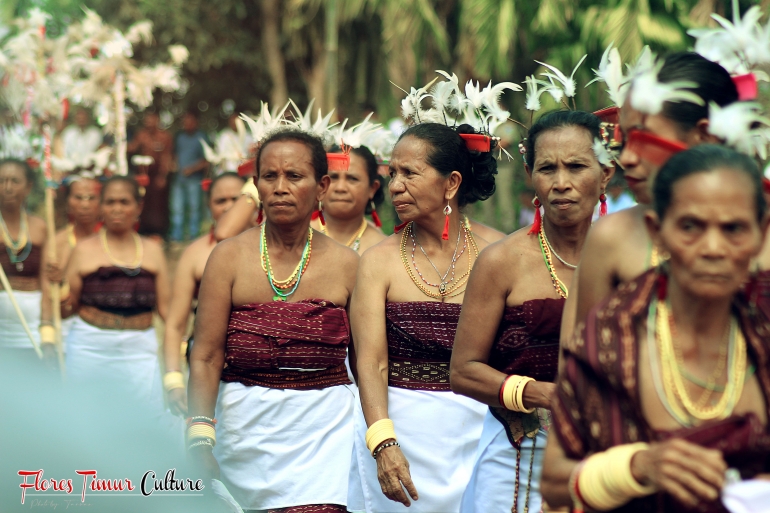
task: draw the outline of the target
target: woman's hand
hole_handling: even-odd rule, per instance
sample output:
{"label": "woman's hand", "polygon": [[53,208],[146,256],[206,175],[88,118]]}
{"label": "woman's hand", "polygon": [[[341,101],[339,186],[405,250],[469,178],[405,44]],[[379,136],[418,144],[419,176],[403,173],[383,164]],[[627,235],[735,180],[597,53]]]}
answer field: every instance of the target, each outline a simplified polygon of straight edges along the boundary
{"label": "woman's hand", "polygon": [[540,408],[551,409],[551,401],[556,393],[556,384],[547,382],[531,381],[525,385],[523,396],[524,408]]}
{"label": "woman's hand", "polygon": [[212,448],[206,445],[201,445],[188,450],[189,457],[192,462],[199,473],[199,476],[204,482],[209,483],[211,479],[215,479],[220,480],[220,468],[215,458],[214,457]]}
{"label": "woman's hand", "polygon": [[413,501],[418,499],[417,491],[411,479],[408,462],[398,446],[391,446],[381,450],[377,456],[377,466],[378,478],[384,495],[391,500],[399,502],[408,507],[411,504],[408,496],[404,491],[404,487]]}
{"label": "woman's hand", "polygon": [[59,266],[57,262],[47,262],[45,271],[47,280],[53,283],[62,283],[64,276],[64,270]]}
{"label": "woman's hand", "polygon": [[167,394],[167,404],[172,414],[178,416],[183,417],[187,417],[187,393],[185,388],[176,388],[168,391]]}
{"label": "woman's hand", "polygon": [[683,504],[694,507],[701,503],[709,503],[718,499],[723,486],[725,473],[727,466],[720,451],[705,448],[680,439],[673,439],[663,442],[650,444],[650,448],[636,454],[631,461],[631,470],[635,479],[643,484],[655,484],[658,489],[671,495]]}

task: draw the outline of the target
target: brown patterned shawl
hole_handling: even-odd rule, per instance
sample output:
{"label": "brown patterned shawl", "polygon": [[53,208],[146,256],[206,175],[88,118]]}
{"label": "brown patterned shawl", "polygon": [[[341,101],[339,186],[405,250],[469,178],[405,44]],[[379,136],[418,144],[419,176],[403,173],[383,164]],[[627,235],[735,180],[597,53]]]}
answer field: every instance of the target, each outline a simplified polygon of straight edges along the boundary
{"label": "brown patterned shawl", "polygon": [[[576,459],[625,443],[661,440],[673,437],[683,438],[701,445],[722,450],[728,465],[739,469],[745,478],[770,469],[770,433],[753,414],[666,433],[654,431],[642,416],[638,385],[638,327],[646,321],[649,306],[657,291],[658,271],[653,269],[626,284],[591,311],[585,323],[580,325],[574,337],[563,349],[564,366],[557,381],[557,394],[553,402],[554,428],[568,457]],[[736,295],[734,305],[748,344],[749,356],[756,366],[760,386],[765,396],[770,419],[770,366],[768,360],[770,349],[770,321],[760,308],[752,307],[743,293]],[[672,503],[670,497],[660,494],[631,502],[617,511],[684,511],[684,506]],[[720,512],[724,509],[718,501],[698,511]]]}

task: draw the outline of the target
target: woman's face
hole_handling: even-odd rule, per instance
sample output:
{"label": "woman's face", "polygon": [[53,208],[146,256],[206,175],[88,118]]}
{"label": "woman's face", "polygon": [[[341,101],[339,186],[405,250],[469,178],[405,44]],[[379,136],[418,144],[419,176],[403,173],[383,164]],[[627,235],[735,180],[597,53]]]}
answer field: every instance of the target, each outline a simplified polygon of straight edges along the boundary
{"label": "woman's face", "polygon": [[600,165],[593,150],[593,142],[590,132],[583,127],[569,126],[549,130],[540,134],[536,139],[534,167],[531,171],[532,182],[537,196],[544,208],[545,217],[551,222],[559,226],[571,226],[592,218],[595,206],[613,173],[613,168],[605,168]]}
{"label": "woman's face", "polygon": [[210,192],[209,207],[212,217],[215,222],[226,212],[230,209],[237,200],[240,195],[241,188],[243,187],[243,181],[235,177],[225,177],[216,181]]}
{"label": "woman's face", "polygon": [[279,224],[296,223],[309,218],[328,188],[329,180],[328,176],[324,176],[320,182],[316,181],[315,170],[312,163],[311,151],[305,144],[294,141],[269,142],[263,149],[260,158],[259,174],[256,183],[267,220],[272,223]]}
{"label": "woman's face", "polygon": [[[640,130],[671,141],[681,142],[690,147],[706,142],[717,143],[718,141],[706,132],[707,120],[702,120],[703,128],[694,127],[687,131],[670,119],[661,114],[647,115],[631,107],[627,102],[620,110],[619,122],[624,141],[628,141],[629,133],[633,130]],[[652,203],[651,191],[652,183],[660,167],[648,161],[625,145],[618,160],[624,169],[624,177],[638,202],[644,204]]]}
{"label": "woman's face", "polygon": [[325,215],[333,218],[348,219],[358,217],[363,215],[368,204],[379,186],[379,182],[370,183],[365,159],[354,153],[350,153],[350,164],[347,171],[329,171],[330,185],[323,201]]}
{"label": "woman's face", "polygon": [[87,226],[95,224],[97,222],[99,214],[99,199],[100,185],[96,180],[88,179],[81,179],[72,183],[69,187],[69,194],[67,200],[67,206],[69,215],[74,223]]}
{"label": "woman's face", "polygon": [[30,193],[33,185],[27,180],[24,168],[14,163],[5,163],[0,169],[0,203],[5,207],[16,207],[20,208]]}
{"label": "woman's face", "polygon": [[141,212],[141,206],[134,197],[132,189],[129,184],[121,182],[114,182],[107,185],[103,193],[101,205],[101,210],[105,228],[110,231],[118,232],[122,232],[133,229],[133,226],[137,221]]}
{"label": "woman's face", "polygon": [[731,298],[747,279],[751,261],[759,253],[763,240],[763,231],[757,219],[753,186],[749,178],[743,173],[729,169],[718,170],[690,175],[675,183],[671,203],[662,222],[658,223],[655,214],[649,214],[648,225],[654,240],[662,249],[670,254],[671,279],[692,296],[709,300]]}
{"label": "woman's face", "polygon": [[392,203],[401,221],[411,221],[424,215],[442,210],[447,204],[447,195],[456,193],[462,180],[460,173],[455,171],[448,177],[443,176],[427,162],[429,144],[415,137],[407,136],[400,140],[393,149],[389,167],[389,172],[391,179],[388,185]]}

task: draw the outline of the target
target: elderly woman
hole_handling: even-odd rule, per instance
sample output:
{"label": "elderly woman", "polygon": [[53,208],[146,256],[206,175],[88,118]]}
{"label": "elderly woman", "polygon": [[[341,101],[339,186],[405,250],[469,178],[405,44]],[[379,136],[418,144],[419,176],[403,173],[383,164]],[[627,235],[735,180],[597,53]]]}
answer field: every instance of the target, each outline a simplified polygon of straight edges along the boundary
{"label": "elderly woman", "polygon": [[[626,146],[620,155],[620,163],[624,169],[624,176],[639,205],[608,216],[598,222],[587,238],[573,292],[565,307],[561,340],[564,344],[571,336],[577,322],[583,321],[590,310],[621,284],[632,280],[658,262],[659,254],[655,251],[645,228],[644,215],[651,201],[651,185],[659,168],[645,156]],[[702,105],[685,101],[665,103],[661,114],[647,115],[633,108],[628,101],[620,109],[620,129],[625,139],[633,131],[638,131],[689,146],[718,142],[717,138],[709,133],[709,104],[725,106],[738,100],[737,89],[729,74],[723,67],[695,53],[675,53],[665,57],[657,79],[663,83],[686,81],[696,85],[690,90],[704,101]]]}
{"label": "elderly woman", "polygon": [[659,250],[670,255],[668,262],[648,271],[623,286],[589,314],[586,324],[563,349],[564,365],[556,385],[557,397],[553,402],[555,436],[549,437],[543,474],[543,497],[552,508],[571,504],[597,511],[724,511],[720,498],[727,468],[735,468],[744,479],[769,470],[770,442],[768,423],[770,376],[768,332],[770,320],[743,291],[752,259],[758,255],[762,243],[766,209],[758,169],[750,158],[722,147],[705,145],[675,155],[660,171],[653,186],[653,208],[645,217],[651,239]]}
{"label": "elderly woman", "polygon": [[346,512],[347,482],[353,438],[353,393],[344,363],[350,338],[346,309],[355,281],[359,255],[310,228],[311,216],[329,185],[326,155],[320,138],[301,131],[289,129],[273,133],[261,142],[257,158],[257,187],[263,202],[265,223],[217,245],[208,260],[201,285],[195,329],[195,340],[190,359],[188,445],[193,456],[212,478],[220,475],[240,505],[247,510],[291,512]]}
{"label": "elderly woman", "polygon": [[396,211],[405,227],[368,251],[362,258],[351,308],[351,322],[356,350],[361,408],[357,410],[355,458],[351,479],[351,509],[372,512],[408,511],[427,512],[458,512],[461,495],[469,479],[485,409],[475,401],[451,393],[449,382],[449,360],[468,276],[480,250],[488,244],[468,231],[458,210],[468,202],[488,198],[494,190],[496,163],[489,153],[470,153],[459,132],[472,132],[472,128],[463,124],[456,130],[440,124],[423,123],[404,131],[392,152],[389,191]]}
{"label": "elderly woman", "polygon": [[[36,341],[40,343],[39,326],[45,342],[54,342],[51,324],[52,315],[50,301],[48,297],[48,283],[44,276],[44,248],[46,237],[46,225],[42,219],[28,214],[26,210],[26,200],[33,188],[36,175],[26,162],[9,159],[0,161],[0,232],[3,246],[0,250],[0,262],[12,288],[12,293]],[[32,344],[13,306],[9,293],[0,287],[0,349],[11,355],[25,359],[36,359]]]}
{"label": "elderly woman", "polygon": [[74,380],[103,383],[126,388],[144,401],[157,415],[159,421],[173,428],[176,422],[165,411],[161,385],[157,338],[153,323],[154,309],[165,321],[169,296],[167,263],[161,246],[154,241],[139,236],[133,228],[143,208],[138,186],[132,178],[117,176],[106,181],[101,192],[101,213],[104,223],[97,236],[80,241],[72,251],[66,273],[72,304],[78,316],[73,323],[66,341],[67,351],[66,359],[68,376]]}
{"label": "elderly woman", "polygon": [[[543,116],[530,130],[527,140],[526,162],[535,192],[544,208],[543,222],[536,234],[526,227],[482,252],[471,273],[454,342],[450,371],[452,390],[488,406],[473,474],[463,499],[462,512],[541,511],[539,485],[551,397],[557,372],[559,335],[562,310],[583,243],[590,227],[594,209],[614,170],[600,163],[593,149],[594,140],[600,138],[600,120],[592,114],[576,111],[558,111]],[[512,394],[518,385],[521,391],[519,403]]]}
{"label": "elderly woman", "polygon": [[186,248],[177,265],[164,340],[164,361],[165,365],[164,386],[167,396],[167,402],[173,414],[185,416],[187,408],[185,382],[181,368],[181,345],[187,331],[191,305],[197,298],[203,272],[209,256],[216,245],[216,240],[213,235],[213,230],[218,219],[231,208],[240,195],[240,191],[244,184],[244,179],[232,172],[225,172],[212,179],[208,192],[208,206],[213,220],[212,233],[199,238]]}
{"label": "elderly woman", "polygon": [[362,254],[367,249],[383,240],[384,236],[379,228],[368,223],[364,215],[371,214],[376,220],[376,207],[382,203],[384,197],[377,171],[378,165],[375,157],[365,145],[350,150],[350,163],[347,170],[329,170],[330,186],[323,200],[323,211],[325,226],[318,222],[317,227],[334,240]]}

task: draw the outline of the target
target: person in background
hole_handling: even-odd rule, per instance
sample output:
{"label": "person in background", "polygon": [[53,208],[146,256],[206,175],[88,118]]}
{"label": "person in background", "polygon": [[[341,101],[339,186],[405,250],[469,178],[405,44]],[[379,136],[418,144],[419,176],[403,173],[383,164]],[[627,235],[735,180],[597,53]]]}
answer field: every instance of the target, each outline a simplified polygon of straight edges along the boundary
{"label": "person in background", "polygon": [[198,236],[200,227],[202,199],[203,192],[201,186],[205,170],[209,167],[205,158],[201,139],[210,144],[204,132],[199,129],[197,114],[189,110],[184,116],[182,122],[183,130],[177,134],[174,140],[174,149],[177,172],[171,188],[171,231],[170,238],[172,242],[179,242],[184,240],[184,231],[185,217],[187,213],[187,238],[192,239]]}
{"label": "person in background", "polygon": [[169,226],[169,189],[167,177],[172,165],[173,155],[173,141],[169,132],[160,128],[160,118],[156,112],[145,112],[143,120],[143,128],[139,130],[128,144],[128,152],[152,157],[153,161],[149,166],[141,166],[140,172],[147,174],[149,179],[144,198],[144,208],[141,213],[138,233],[142,235],[166,237]]}
{"label": "person in background", "polygon": [[[192,301],[197,301],[202,276],[210,254],[217,244],[214,234],[214,227],[218,219],[231,208],[238,198],[245,179],[230,171],[214,178],[208,192],[208,206],[214,221],[211,232],[199,238],[186,248],[179,261],[175,273],[168,319],[166,325],[164,349],[165,359],[164,388],[167,395],[167,403],[172,412],[177,415],[185,415],[187,410],[186,392],[181,362],[181,344],[187,332]],[[192,342],[191,337],[188,341],[188,355]]]}
{"label": "person in background", "polygon": [[61,141],[64,154],[64,157],[71,160],[77,164],[82,164],[86,157],[95,152],[100,146],[103,140],[103,136],[101,130],[91,124],[91,119],[89,111],[81,107],[76,110],[74,117],[75,123],[65,128],[61,133]]}
{"label": "person in background", "polygon": [[[621,173],[618,173],[613,176],[607,189],[607,213],[610,214],[635,206],[637,204],[624,182],[624,179]],[[598,210],[597,212],[597,219],[598,217]]]}
{"label": "person in background", "polygon": [[[228,125],[220,132],[216,142],[215,152],[220,155],[225,155],[232,156],[249,154],[249,148],[253,143],[249,134],[244,132],[243,140],[237,130],[236,120],[238,119],[238,114],[234,113],[228,117]],[[219,165],[216,170],[217,175],[226,172],[237,172],[240,164],[240,160],[229,158],[225,158]]]}

